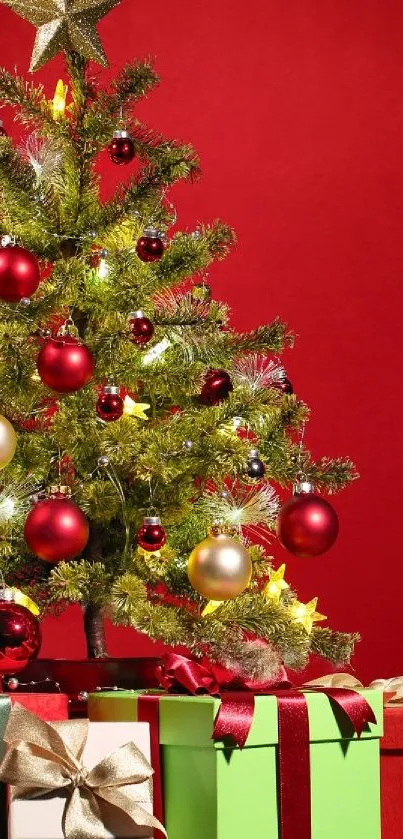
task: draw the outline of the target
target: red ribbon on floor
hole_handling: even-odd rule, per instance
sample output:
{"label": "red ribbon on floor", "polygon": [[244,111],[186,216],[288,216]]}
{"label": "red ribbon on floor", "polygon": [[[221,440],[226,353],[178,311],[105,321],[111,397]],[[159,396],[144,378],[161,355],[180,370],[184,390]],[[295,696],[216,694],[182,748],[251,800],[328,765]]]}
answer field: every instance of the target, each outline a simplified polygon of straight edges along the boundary
{"label": "red ribbon on floor", "polygon": [[[204,658],[200,661],[173,653],[168,653],[156,671],[162,688],[172,693],[207,694],[221,698],[220,708],[215,719],[212,736],[214,740],[221,740],[230,736],[240,748],[244,746],[253,721],[255,695],[272,695],[276,697],[278,708],[278,755],[281,839],[311,839],[311,802],[310,779],[309,724],[307,701],[302,690],[293,688],[287,679],[285,668],[281,668],[275,680],[244,679],[237,674]],[[343,714],[359,737],[368,722],[376,723],[374,712],[364,697],[354,690],[341,688],[307,687],[304,692],[318,691],[326,695],[332,704]],[[157,811],[157,818],[161,818]]]}

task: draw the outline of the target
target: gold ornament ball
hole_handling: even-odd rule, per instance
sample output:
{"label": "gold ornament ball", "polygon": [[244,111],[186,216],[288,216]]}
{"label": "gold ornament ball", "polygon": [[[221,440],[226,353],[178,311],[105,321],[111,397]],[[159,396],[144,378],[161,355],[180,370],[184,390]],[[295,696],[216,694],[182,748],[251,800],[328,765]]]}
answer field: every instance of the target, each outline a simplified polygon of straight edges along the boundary
{"label": "gold ornament ball", "polygon": [[188,562],[188,576],[191,584],[196,591],[207,599],[220,601],[232,599],[241,594],[248,584],[252,573],[252,564],[248,551],[241,542],[224,534],[220,534],[216,536],[209,536],[201,542],[193,549]]}
{"label": "gold ornament ball", "polygon": [[11,461],[15,453],[17,442],[17,437],[14,429],[11,423],[5,417],[0,415],[0,469],[5,468]]}

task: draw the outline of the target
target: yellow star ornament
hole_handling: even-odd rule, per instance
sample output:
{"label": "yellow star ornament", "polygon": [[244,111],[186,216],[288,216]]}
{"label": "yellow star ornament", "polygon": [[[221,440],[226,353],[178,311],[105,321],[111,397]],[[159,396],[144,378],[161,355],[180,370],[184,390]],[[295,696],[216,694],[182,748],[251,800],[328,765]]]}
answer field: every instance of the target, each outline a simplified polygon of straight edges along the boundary
{"label": "yellow star ornament", "polygon": [[263,595],[266,600],[272,600],[277,603],[279,603],[282,591],[289,588],[289,584],[284,579],[286,565],[282,564],[276,571],[273,570],[269,572],[270,578],[268,582],[263,589]]}
{"label": "yellow star ornament", "polygon": [[296,622],[301,624],[309,635],[310,634],[314,623],[326,620],[326,616],[316,612],[316,608],[318,599],[316,596],[312,600],[305,604],[298,601],[293,602],[290,607],[290,611],[292,616]]}
{"label": "yellow star ornament", "polygon": [[40,68],[62,50],[76,52],[88,60],[93,60],[105,67],[109,65],[95,25],[112,9],[119,4],[122,0],[3,0],[4,4],[8,6],[20,16],[37,27],[37,32],[29,70],[34,71]]}
{"label": "yellow star ornament", "polygon": [[137,419],[148,420],[149,418],[144,412],[150,408],[150,404],[146,403],[137,403],[133,400],[126,394],[124,401],[124,406],[123,411],[125,416],[129,416],[133,417]]}
{"label": "yellow star ornament", "polygon": [[201,614],[202,617],[205,617],[209,615],[214,613],[223,603],[224,601],[209,600],[205,607],[204,608]]}

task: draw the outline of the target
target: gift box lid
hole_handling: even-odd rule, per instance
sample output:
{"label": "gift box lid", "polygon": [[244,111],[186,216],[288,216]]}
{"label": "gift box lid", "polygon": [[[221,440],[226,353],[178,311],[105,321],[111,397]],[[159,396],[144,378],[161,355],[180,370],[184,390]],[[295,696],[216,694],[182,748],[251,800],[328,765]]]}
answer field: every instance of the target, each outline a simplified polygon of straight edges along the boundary
{"label": "gift box lid", "polygon": [[[160,698],[160,744],[165,745],[223,748],[223,743],[213,743],[211,737],[215,717],[219,707],[219,699],[208,696],[192,696],[164,695]],[[336,741],[357,738],[351,728],[347,726],[345,718],[323,693],[317,692],[306,692],[309,711],[310,733],[310,742]],[[139,694],[134,691],[95,692],[89,696],[88,711],[90,720],[117,721],[129,721],[137,719],[137,703]],[[273,745],[278,743],[277,701],[275,696],[256,696],[254,718],[246,746]],[[382,692],[368,689],[359,691],[371,705],[377,720],[377,724],[370,724],[363,730],[362,738],[378,738],[382,736],[383,713]]]}

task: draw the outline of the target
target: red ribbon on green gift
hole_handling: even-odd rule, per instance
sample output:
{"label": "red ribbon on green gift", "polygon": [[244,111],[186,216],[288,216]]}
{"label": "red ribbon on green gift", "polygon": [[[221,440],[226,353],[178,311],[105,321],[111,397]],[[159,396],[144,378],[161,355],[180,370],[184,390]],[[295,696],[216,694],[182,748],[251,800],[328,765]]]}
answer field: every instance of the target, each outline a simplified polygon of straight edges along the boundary
{"label": "red ribbon on green gift", "polygon": [[[220,698],[220,706],[214,722],[212,737],[215,741],[231,738],[240,749],[245,745],[253,720],[255,695],[271,695],[276,697],[278,709],[278,759],[281,839],[311,839],[311,804],[308,705],[302,689],[294,689],[287,679],[285,668],[281,669],[275,680],[242,679],[239,675],[206,659],[198,660],[168,652],[156,672],[161,685],[169,693],[197,695],[206,694]],[[320,686],[304,688],[305,692],[319,692],[326,695],[334,708],[339,710],[352,731],[359,737],[367,723],[376,723],[374,712],[365,698],[353,689]],[[156,817],[163,823],[162,781],[159,748],[159,702],[161,695],[150,695],[139,696],[138,720],[150,722],[152,763],[155,773],[155,796],[154,805]]]}

